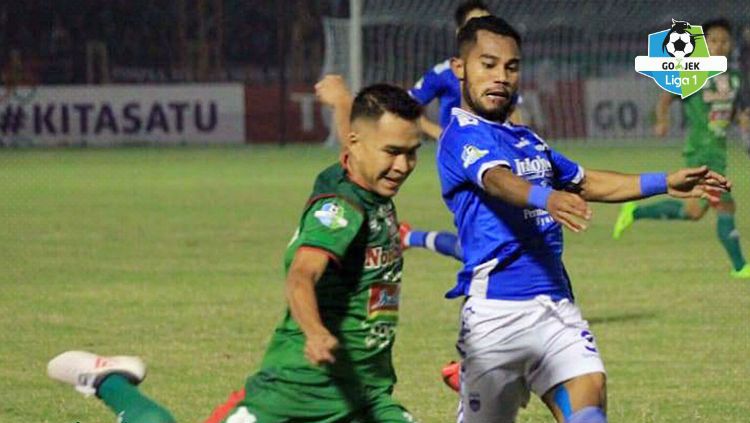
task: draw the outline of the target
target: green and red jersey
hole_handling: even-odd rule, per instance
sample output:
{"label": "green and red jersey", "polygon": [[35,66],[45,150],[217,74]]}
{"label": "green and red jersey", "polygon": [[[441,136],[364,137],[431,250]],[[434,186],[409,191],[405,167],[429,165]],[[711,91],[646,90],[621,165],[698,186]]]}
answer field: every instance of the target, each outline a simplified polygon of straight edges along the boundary
{"label": "green and red jersey", "polygon": [[318,384],[334,378],[343,383],[348,381],[365,386],[392,386],[396,379],[392,365],[391,354],[397,324],[402,268],[402,258],[395,207],[391,200],[359,187],[348,178],[345,169],[338,163],[319,174],[301,217],[298,228],[286,251],[285,264],[287,272],[298,248],[313,248],[328,254],[331,260],[315,288],[319,309],[324,325],[340,342],[336,363],[323,366],[312,366],[304,357],[305,336],[288,310],[275,331],[260,369],[288,382]]}

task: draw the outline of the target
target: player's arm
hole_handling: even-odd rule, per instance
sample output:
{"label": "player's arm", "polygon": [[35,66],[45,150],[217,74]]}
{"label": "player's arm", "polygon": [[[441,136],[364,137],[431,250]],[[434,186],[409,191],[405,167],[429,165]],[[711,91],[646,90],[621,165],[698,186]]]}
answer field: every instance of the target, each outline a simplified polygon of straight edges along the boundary
{"label": "player's arm", "polygon": [[[439,97],[443,91],[443,82],[433,68],[425,73],[415,84],[409,91],[409,95],[422,105],[426,106]],[[430,137],[436,140],[442,135],[442,127],[437,123],[429,119],[424,114],[419,118],[419,123],[421,131]]]}
{"label": "player's arm", "polygon": [[335,361],[334,352],[338,346],[338,341],[328,330],[324,325],[321,318],[314,287],[325,271],[329,261],[329,255],[322,250],[302,247],[297,250],[286,279],[285,292],[291,315],[300,327],[306,337],[305,350],[305,356],[313,364],[333,363]]}
{"label": "player's arm", "polygon": [[750,154],[750,87],[746,78],[741,81],[739,89],[739,93],[735,101],[734,109],[737,115],[737,120],[740,130],[740,134],[747,152]]}
{"label": "player's arm", "polygon": [[513,173],[508,169],[502,166],[496,166],[484,172],[482,176],[482,181],[485,191],[494,197],[518,207],[532,207],[546,209],[555,220],[574,232],[585,230],[587,226],[584,222],[590,220],[592,212],[585,200],[577,194],[563,191],[553,190],[552,188],[533,185]]}
{"label": "player's arm", "polygon": [[320,102],[332,108],[333,114],[333,122],[339,142],[345,147],[351,131],[350,126],[350,118],[353,99],[344,79],[341,75],[327,75],[315,85],[316,96]]}
{"label": "player's arm", "polygon": [[510,116],[509,118],[510,122],[516,125],[524,125],[523,116],[523,115],[520,108],[516,106],[514,106]]}
{"label": "player's arm", "polygon": [[430,137],[435,140],[439,139],[442,133],[442,128],[436,123],[427,118],[426,116],[422,115],[419,120],[419,124],[421,131],[428,135]]}
{"label": "player's arm", "polygon": [[731,183],[723,176],[704,167],[683,169],[670,174],[662,173],[627,174],[608,171],[592,170],[587,170],[584,178],[578,186],[581,197],[588,201],[603,202],[620,202],[640,199],[659,194],[667,194],[679,198],[704,198],[717,202],[721,192],[731,189]]}
{"label": "player's arm", "polygon": [[668,134],[670,126],[670,108],[671,104],[677,97],[668,92],[662,92],[659,96],[657,103],[655,112],[656,116],[656,122],[654,128],[654,134],[659,137],[664,137]]}

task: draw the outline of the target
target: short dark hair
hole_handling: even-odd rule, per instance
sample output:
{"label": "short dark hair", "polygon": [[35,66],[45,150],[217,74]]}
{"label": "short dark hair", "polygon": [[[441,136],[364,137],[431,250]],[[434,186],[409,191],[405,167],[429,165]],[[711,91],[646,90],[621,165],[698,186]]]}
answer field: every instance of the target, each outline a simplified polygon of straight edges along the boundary
{"label": "short dark hair", "polygon": [[379,119],[384,113],[389,112],[409,121],[415,121],[422,115],[422,106],[415,100],[403,89],[389,84],[380,83],[368,86],[364,88],[358,93],[353,102],[350,118],[350,121],[360,118],[369,118],[375,120]]}
{"label": "short dark hair", "polygon": [[514,27],[502,18],[491,15],[472,19],[463,27],[458,32],[457,37],[458,57],[465,48],[476,43],[478,31],[483,30],[489,31],[496,34],[510,37],[514,39],[518,45],[519,49],[521,48],[521,37]]}
{"label": "short dark hair", "polygon": [[732,30],[730,22],[725,18],[718,18],[712,19],[707,21],[703,23],[702,28],[705,35],[710,29],[715,28],[721,28],[725,29],[728,33],[732,34]]}
{"label": "short dark hair", "polygon": [[483,1],[477,0],[470,0],[462,3],[458,6],[454,13],[454,20],[457,28],[462,27],[465,23],[466,18],[470,12],[477,9],[487,11],[489,12],[489,8]]}

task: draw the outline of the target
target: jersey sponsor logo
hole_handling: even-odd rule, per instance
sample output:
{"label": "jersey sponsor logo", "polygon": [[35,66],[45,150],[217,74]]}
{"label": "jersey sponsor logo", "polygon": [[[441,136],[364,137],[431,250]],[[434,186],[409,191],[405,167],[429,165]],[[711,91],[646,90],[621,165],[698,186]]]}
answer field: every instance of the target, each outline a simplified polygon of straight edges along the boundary
{"label": "jersey sponsor logo", "polygon": [[731,102],[733,102],[738,92],[739,81],[733,77],[731,78],[724,74],[717,77],[712,87],[704,89],[702,93],[703,100],[708,103],[721,102],[728,102],[727,106],[732,107]]}
{"label": "jersey sponsor logo", "polygon": [[472,145],[464,145],[462,153],[461,158],[463,162],[463,167],[466,168],[473,164],[483,157],[487,155],[489,151],[487,150],[482,150]]}
{"label": "jersey sponsor logo", "polygon": [[514,161],[516,169],[516,174],[520,176],[525,176],[529,179],[543,178],[552,171],[552,165],[550,161],[544,157],[538,155],[534,158],[515,159]]}
{"label": "jersey sponsor logo", "polygon": [[528,139],[521,137],[519,142],[515,144],[514,145],[515,148],[520,149],[529,145],[530,145],[530,141]]}
{"label": "jersey sponsor logo", "polygon": [[399,309],[400,291],[400,284],[395,284],[373,283],[370,288],[370,294],[368,304],[368,320],[380,317],[387,317],[396,318]]}
{"label": "jersey sponsor logo", "polygon": [[400,259],[402,255],[400,248],[389,248],[385,249],[380,246],[376,247],[370,247],[365,250],[365,258],[364,269],[369,270],[378,269],[394,263]]}
{"label": "jersey sponsor logo", "polygon": [[314,212],[314,215],[323,225],[332,229],[337,229],[345,227],[348,225],[348,221],[344,216],[344,209],[334,202],[329,202],[324,204],[320,210]]}

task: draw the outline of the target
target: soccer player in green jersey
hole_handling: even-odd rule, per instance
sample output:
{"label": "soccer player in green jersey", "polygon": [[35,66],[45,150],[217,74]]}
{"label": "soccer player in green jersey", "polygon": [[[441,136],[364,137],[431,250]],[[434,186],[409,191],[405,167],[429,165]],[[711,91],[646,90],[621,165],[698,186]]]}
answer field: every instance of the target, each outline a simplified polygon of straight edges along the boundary
{"label": "soccer player in green jersey", "polygon": [[[743,126],[747,126],[748,102],[741,72],[730,70],[709,80],[707,85],[699,92],[682,101],[689,128],[683,152],[687,166],[694,167],[705,165],[717,173],[725,174],[727,162],[726,131],[733,119],[738,118]],[[613,237],[618,240],[625,230],[638,220],[644,219],[688,220],[697,221],[705,215],[710,205],[705,199],[690,199],[685,201],[675,200],[663,200],[646,205],[640,205],[633,202],[623,205],[614,228]],[[730,259],[732,267],[731,276],[738,278],[750,278],[750,267],[743,256],[738,232],[735,227],[735,203],[730,193],[726,192],[721,197],[720,201],[713,205],[717,213],[717,234]],[[703,28],[711,55],[728,56],[731,51],[731,27],[726,19],[718,19],[704,23]],[[657,122],[655,131],[658,136],[665,136],[669,128],[669,106],[677,97],[665,92],[661,95],[657,108]]]}
{"label": "soccer player in green jersey", "polygon": [[[379,83],[363,89],[352,103],[348,153],[341,163],[333,165],[319,174],[285,255],[287,312],[275,331],[258,372],[248,378],[244,390],[232,394],[228,402],[217,409],[205,423],[344,422],[407,423],[415,420],[391,395],[396,379],[391,357],[398,317],[402,261],[396,212],[392,199],[416,165],[416,152],[420,145],[419,120],[422,108],[403,89]],[[126,423],[171,423],[175,420],[164,407],[140,393],[136,386],[145,377],[145,365],[136,357],[103,357],[80,351],[69,351],[54,358],[47,367],[51,378],[72,384],[82,393],[95,394]]]}

